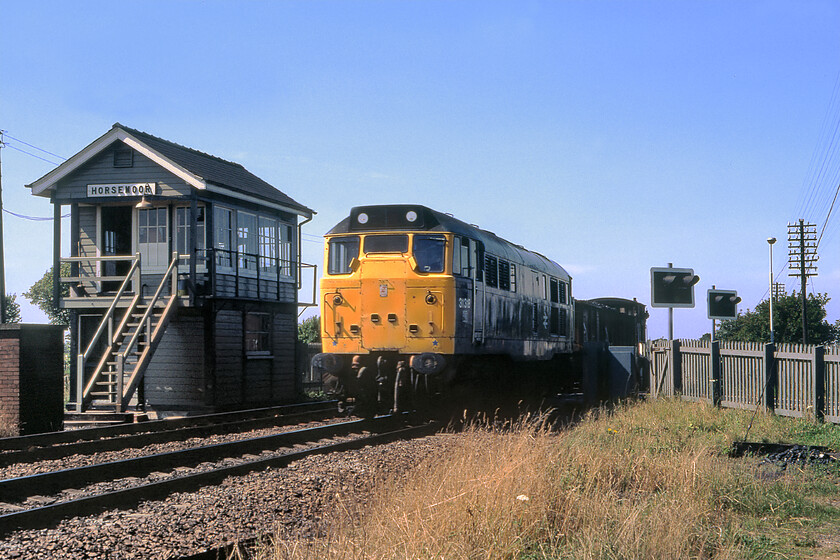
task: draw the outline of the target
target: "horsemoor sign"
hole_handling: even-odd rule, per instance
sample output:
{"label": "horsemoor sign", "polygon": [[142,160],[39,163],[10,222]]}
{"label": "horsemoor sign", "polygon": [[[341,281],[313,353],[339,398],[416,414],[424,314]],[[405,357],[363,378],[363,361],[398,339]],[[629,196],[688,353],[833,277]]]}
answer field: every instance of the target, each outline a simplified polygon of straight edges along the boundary
{"label": "horsemoor sign", "polygon": [[157,194],[157,184],[153,183],[112,184],[91,184],[87,185],[87,197],[109,197],[154,195]]}

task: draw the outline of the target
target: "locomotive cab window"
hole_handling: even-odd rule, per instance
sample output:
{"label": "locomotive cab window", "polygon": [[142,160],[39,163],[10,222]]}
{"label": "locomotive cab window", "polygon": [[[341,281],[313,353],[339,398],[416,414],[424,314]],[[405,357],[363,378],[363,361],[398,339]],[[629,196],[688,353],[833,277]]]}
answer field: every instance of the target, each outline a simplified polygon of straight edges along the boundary
{"label": "locomotive cab window", "polygon": [[413,255],[417,263],[418,272],[435,273],[439,273],[444,271],[446,240],[443,236],[436,235],[415,235],[413,243]]}
{"label": "locomotive cab window", "polygon": [[408,235],[370,235],[365,237],[364,242],[364,254],[375,253],[404,253],[408,251]]}
{"label": "locomotive cab window", "polygon": [[328,258],[328,271],[329,275],[346,274],[352,273],[350,266],[353,259],[358,258],[360,241],[359,236],[350,236],[346,237],[334,238],[329,241]]}

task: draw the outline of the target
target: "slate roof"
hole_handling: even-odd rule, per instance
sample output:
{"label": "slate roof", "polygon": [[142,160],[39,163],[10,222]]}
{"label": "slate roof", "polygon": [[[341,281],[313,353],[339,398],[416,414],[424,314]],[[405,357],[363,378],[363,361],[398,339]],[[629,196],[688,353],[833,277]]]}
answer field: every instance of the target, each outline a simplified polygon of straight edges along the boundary
{"label": "slate roof", "polygon": [[165,157],[208,182],[245,194],[260,198],[312,214],[313,210],[297,202],[287,195],[250,172],[240,164],[222,159],[169,141],[123,125],[116,122],[112,128],[120,128]]}

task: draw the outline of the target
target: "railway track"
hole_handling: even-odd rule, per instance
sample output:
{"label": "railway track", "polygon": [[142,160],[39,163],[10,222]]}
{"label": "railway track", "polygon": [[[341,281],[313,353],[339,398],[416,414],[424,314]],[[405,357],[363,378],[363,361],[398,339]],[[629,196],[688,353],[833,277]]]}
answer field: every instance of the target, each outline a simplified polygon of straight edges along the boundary
{"label": "railway track", "polygon": [[39,529],[53,526],[63,519],[91,515],[105,510],[131,508],[144,501],[159,500],[175,492],[190,492],[206,486],[218,484],[229,476],[238,476],[272,467],[283,467],[307,456],[347,450],[426,435],[440,429],[436,423],[405,427],[399,418],[384,417],[369,421],[355,420],[220,443],[108,462],[0,480],[0,538],[20,529]]}
{"label": "railway track", "polygon": [[331,417],[335,415],[335,401],[328,401],[204,415],[94,428],[89,428],[0,439],[0,467],[17,462],[58,458],[68,455],[107,451],[195,437],[205,437],[212,434],[228,433]]}

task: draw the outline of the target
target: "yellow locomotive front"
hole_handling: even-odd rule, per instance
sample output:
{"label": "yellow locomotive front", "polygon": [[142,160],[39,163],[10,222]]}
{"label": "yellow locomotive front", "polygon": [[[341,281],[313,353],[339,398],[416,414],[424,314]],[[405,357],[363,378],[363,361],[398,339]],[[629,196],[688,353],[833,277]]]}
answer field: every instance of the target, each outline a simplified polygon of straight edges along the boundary
{"label": "yellow locomotive front", "polygon": [[445,355],[453,354],[455,342],[455,282],[448,267],[447,250],[452,244],[452,235],[444,231],[435,231],[423,207],[399,205],[353,208],[351,215],[327,234],[325,244],[325,273],[320,283],[322,352],[314,360],[315,367],[321,368],[326,390],[364,413],[370,413],[377,408],[399,410],[406,406],[405,400],[427,388],[429,376],[440,372],[445,365]]}

